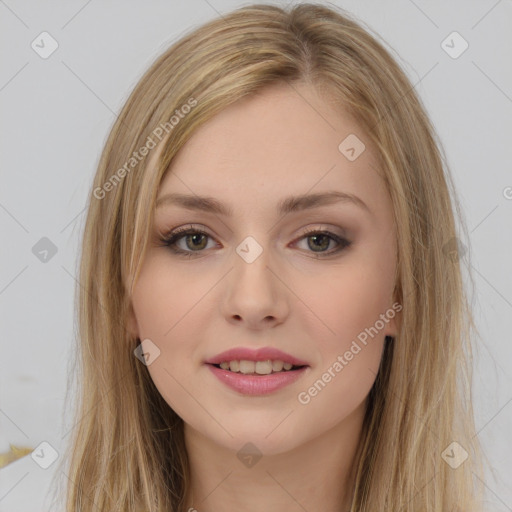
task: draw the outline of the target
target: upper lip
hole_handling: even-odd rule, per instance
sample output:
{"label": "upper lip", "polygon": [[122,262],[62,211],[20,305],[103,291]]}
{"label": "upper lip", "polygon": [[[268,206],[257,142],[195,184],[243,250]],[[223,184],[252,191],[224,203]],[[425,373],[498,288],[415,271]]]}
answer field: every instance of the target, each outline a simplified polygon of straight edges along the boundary
{"label": "upper lip", "polygon": [[309,366],[308,363],[297,358],[278,349],[271,347],[265,347],[257,349],[241,347],[236,347],[223,352],[205,361],[208,364],[218,364],[235,360],[261,361],[268,360],[281,360],[285,363],[289,363],[295,366]]}

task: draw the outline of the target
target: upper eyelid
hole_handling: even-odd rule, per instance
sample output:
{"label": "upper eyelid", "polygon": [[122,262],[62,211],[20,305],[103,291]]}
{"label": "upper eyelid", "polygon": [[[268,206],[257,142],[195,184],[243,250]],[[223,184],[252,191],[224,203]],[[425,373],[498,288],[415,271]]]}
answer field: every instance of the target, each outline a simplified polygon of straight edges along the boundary
{"label": "upper eyelid", "polygon": [[[271,222],[270,227],[266,231],[267,234],[275,234],[281,231],[283,228],[287,230],[287,225],[304,222],[309,224],[330,225],[326,229],[339,231],[338,236],[351,237],[354,232],[359,230],[359,226],[367,225],[367,220],[356,214],[351,209],[341,212],[331,210],[330,205],[319,206],[305,215],[300,215],[298,219],[294,215],[290,215],[284,222],[284,226],[280,222]],[[173,215],[167,211],[165,214],[157,214],[153,219],[153,226],[163,226],[162,231],[171,232],[166,227],[180,219],[186,221],[180,227],[185,225],[196,224],[205,230],[209,229],[202,222],[212,223],[221,222],[220,229],[229,231],[230,236],[234,234],[232,226],[217,217],[211,218],[210,213],[200,212],[188,212],[188,215],[177,214]],[[302,210],[296,214],[303,214]]]}

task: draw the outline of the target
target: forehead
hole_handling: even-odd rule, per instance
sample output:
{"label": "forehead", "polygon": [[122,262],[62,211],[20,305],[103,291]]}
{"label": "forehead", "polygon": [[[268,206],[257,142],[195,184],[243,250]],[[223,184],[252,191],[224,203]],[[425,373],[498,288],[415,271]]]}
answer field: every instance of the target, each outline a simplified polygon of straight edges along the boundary
{"label": "forehead", "polygon": [[[367,203],[379,202],[386,193],[372,145],[355,120],[320,98],[312,86],[280,84],[266,89],[257,94],[238,101],[222,111],[199,128],[176,155],[160,187],[159,197],[171,192],[210,196],[237,208],[253,208],[266,204],[279,202],[283,197],[334,190],[338,190],[361,197]],[[346,151],[351,146],[357,151],[355,159],[348,159]]]}

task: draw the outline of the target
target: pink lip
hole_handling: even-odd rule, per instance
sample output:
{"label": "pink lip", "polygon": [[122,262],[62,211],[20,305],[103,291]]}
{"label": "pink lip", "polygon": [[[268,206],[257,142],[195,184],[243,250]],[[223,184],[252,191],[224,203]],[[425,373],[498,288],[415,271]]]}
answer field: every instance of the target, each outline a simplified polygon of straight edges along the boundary
{"label": "pink lip", "polygon": [[296,370],[285,371],[267,375],[246,375],[221,369],[208,363],[208,367],[219,380],[236,391],[248,395],[262,395],[267,394],[282,388],[290,384],[302,376],[308,370],[308,366],[300,369]]}
{"label": "pink lip", "polygon": [[[275,348],[269,347],[265,347],[258,349],[253,349],[240,347],[238,348],[234,348],[223,352],[205,361],[208,364],[219,364],[223,362],[237,360],[259,361],[268,360],[281,360],[285,363],[289,363],[295,366],[309,366],[307,362],[301,360],[294,357]],[[259,379],[261,377],[255,377]]]}

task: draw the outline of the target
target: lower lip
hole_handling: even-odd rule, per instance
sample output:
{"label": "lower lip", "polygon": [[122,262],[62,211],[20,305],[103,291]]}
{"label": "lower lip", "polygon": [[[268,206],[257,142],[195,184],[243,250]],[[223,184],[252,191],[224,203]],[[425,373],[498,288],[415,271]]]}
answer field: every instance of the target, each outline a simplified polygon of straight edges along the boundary
{"label": "lower lip", "polygon": [[206,364],[219,380],[234,390],[246,395],[263,395],[271,393],[285,387],[300,378],[308,368],[307,366],[301,368],[297,370],[280,372],[266,375],[247,375],[218,368],[210,364]]}

